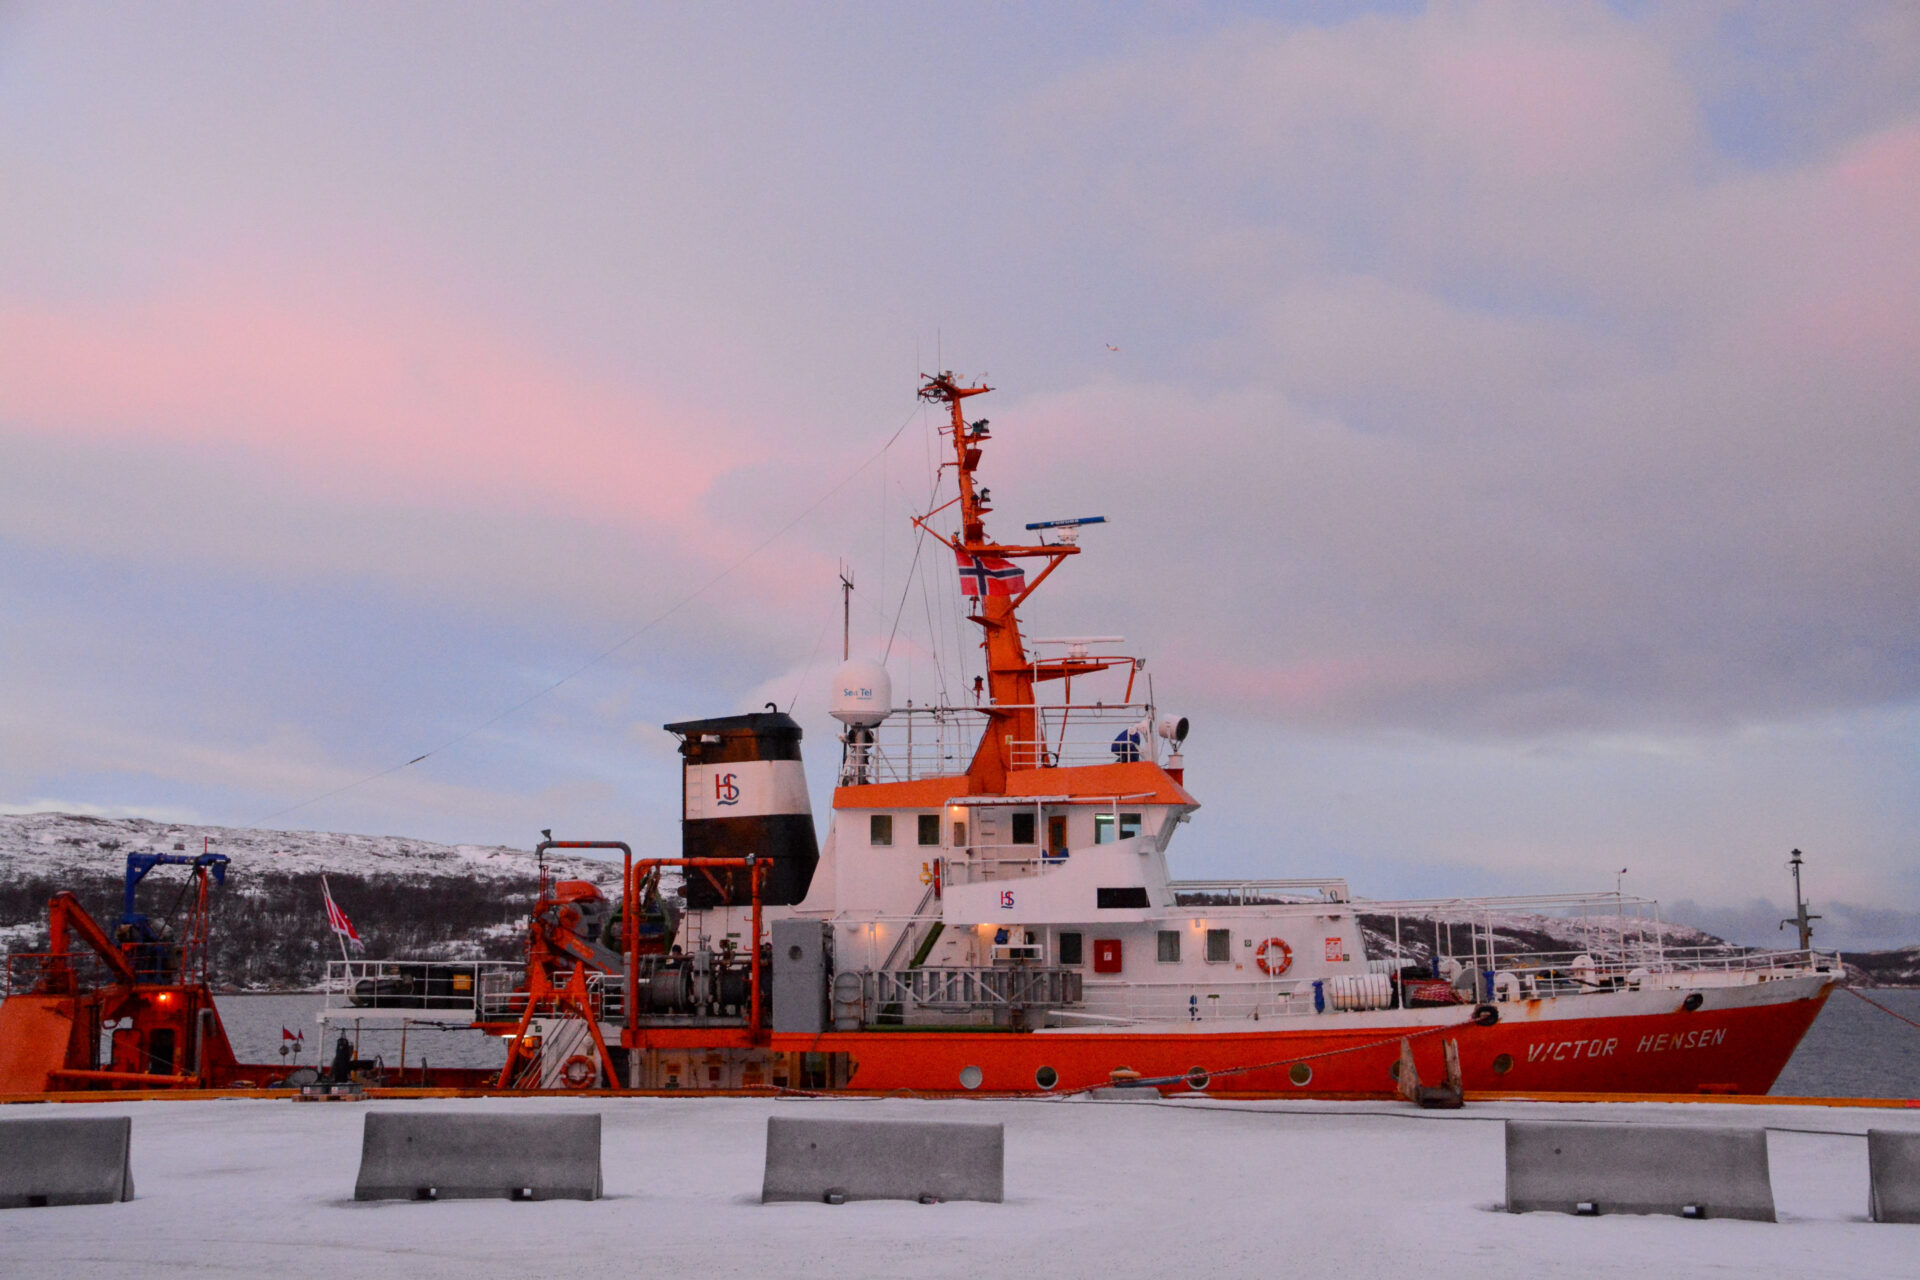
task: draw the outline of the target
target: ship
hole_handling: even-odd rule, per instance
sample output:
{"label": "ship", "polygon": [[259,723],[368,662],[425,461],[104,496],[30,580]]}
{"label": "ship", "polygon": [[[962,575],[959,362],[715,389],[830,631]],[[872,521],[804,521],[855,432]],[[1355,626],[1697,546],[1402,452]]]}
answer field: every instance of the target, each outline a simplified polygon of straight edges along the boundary
{"label": "ship", "polygon": [[[459,1024],[507,1043],[498,1073],[357,1060],[341,1038],[333,1066],[300,1082],[496,1090],[1052,1095],[1111,1089],[1169,1094],[1406,1099],[1445,1106],[1475,1094],[1766,1094],[1845,971],[1831,952],[1674,946],[1653,904],[1621,893],[1391,902],[1356,899],[1342,878],[1180,880],[1171,873],[1172,841],[1199,809],[1184,766],[1190,721],[1157,706],[1141,659],[1114,636],[1026,637],[1021,611],[1076,556],[1097,516],[1035,522],[1020,543],[990,536],[991,491],[979,481],[994,432],[970,403],[992,389],[942,373],[926,377],[917,395],[938,410],[953,498],[913,517],[916,533],[948,551],[985,661],[968,697],[897,707],[885,665],[848,659],[834,675],[830,700],[840,757],[825,835],[817,835],[801,753],[802,725],[777,708],[666,724],[681,755],[682,835],[677,857],[638,855],[622,840],[543,840],[537,849],[609,851],[622,859],[620,899],[584,881],[543,879],[520,962],[347,959],[330,963],[323,1024]],[[284,1070],[235,1063],[210,1005],[182,978],[166,1015],[133,965],[104,963],[118,996],[75,985],[73,964],[41,955],[19,966],[30,980],[0,1007],[0,1032],[31,1031],[47,1045],[37,1056],[0,1042],[0,1092],[112,1089],[148,1084],[219,1089],[286,1083]],[[1523,946],[1500,922],[1534,913],[1569,915],[1582,945],[1572,951]],[[101,1017],[115,1030],[111,1061],[100,1062]],[[95,927],[77,935],[103,954],[116,945]],[[138,1040],[149,1028],[168,1046],[157,1059]]]}

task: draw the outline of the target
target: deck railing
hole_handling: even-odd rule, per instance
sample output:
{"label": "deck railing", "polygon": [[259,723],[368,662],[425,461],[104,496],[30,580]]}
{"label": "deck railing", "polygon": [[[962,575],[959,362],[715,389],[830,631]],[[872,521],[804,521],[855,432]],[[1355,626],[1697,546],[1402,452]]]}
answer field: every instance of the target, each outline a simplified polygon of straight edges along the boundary
{"label": "deck railing", "polygon": [[1287,879],[1207,880],[1180,880],[1169,883],[1178,904],[1185,906],[1243,906],[1314,902],[1345,903],[1351,899],[1347,883],[1344,878],[1291,878]]}
{"label": "deck railing", "polygon": [[[1648,988],[1739,985],[1841,970],[1838,954],[1811,950],[1757,951],[1732,947],[1661,947],[1649,942],[1583,952],[1494,952],[1491,958],[1481,956],[1482,999],[1529,998],[1535,996],[1588,994]],[[1511,984],[1500,975],[1512,975]]]}
{"label": "deck railing", "polygon": [[[895,708],[884,723],[871,731],[869,740],[851,742],[840,773],[841,786],[864,782],[891,782],[964,773],[990,721],[986,708],[967,706],[915,707]],[[1025,769],[1112,763],[1117,759],[1155,760],[1166,743],[1150,732],[1142,732],[1138,744],[1124,743],[1115,751],[1115,739],[1153,716],[1153,707],[1142,703],[1092,704],[1035,704],[1038,738],[1009,741],[1013,769]]]}
{"label": "deck railing", "polygon": [[1017,1009],[1036,1011],[1073,1005],[1082,1000],[1083,976],[1078,969],[1040,966],[1010,967],[933,967],[899,970],[874,970],[862,972],[863,998],[870,1020],[877,1011],[893,1010],[903,1016],[916,1009],[944,1012],[981,1012],[1006,1013]]}
{"label": "deck railing", "polygon": [[[517,1022],[526,1012],[525,966],[517,961],[478,961],[351,960],[329,962],[325,988],[325,1014],[332,1020],[372,1017],[402,1018],[419,1021]],[[624,1019],[625,987],[622,976],[592,971],[587,975],[588,996],[596,1017],[610,1022]],[[554,976],[555,985],[564,985],[570,971],[558,971]]]}
{"label": "deck railing", "polygon": [[422,1011],[432,1011],[453,1021],[463,1015],[468,1020],[476,1020],[483,991],[490,985],[510,989],[521,977],[524,966],[515,962],[499,961],[338,960],[329,962],[325,983],[325,1009],[328,1014],[365,1016],[391,1013],[417,1017]]}
{"label": "deck railing", "polygon": [[92,951],[74,951],[62,954],[34,952],[13,952],[6,955],[3,995],[25,994],[37,989],[55,992],[92,991],[115,981],[114,972]]}

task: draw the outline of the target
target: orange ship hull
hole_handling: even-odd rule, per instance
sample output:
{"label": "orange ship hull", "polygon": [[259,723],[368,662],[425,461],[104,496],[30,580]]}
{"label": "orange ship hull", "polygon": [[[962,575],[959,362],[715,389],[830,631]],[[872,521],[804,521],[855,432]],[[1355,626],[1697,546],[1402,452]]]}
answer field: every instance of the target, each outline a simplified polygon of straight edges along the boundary
{"label": "orange ship hull", "polygon": [[1420,1078],[1431,1084],[1443,1078],[1443,1040],[1456,1041],[1466,1089],[1553,1093],[1767,1093],[1832,990],[1823,986],[1807,998],[1689,1011],[1533,1020],[1522,1003],[1495,1025],[1384,1020],[1362,1028],[1171,1032],[1049,1030],[1030,1033],[959,1030],[828,1033],[817,1037],[774,1036],[773,1049],[847,1055],[851,1091],[960,1092],[967,1068],[977,1068],[981,1092],[1066,1092],[1108,1084],[1117,1072],[1135,1072],[1163,1092],[1251,1093],[1346,1097],[1391,1095],[1403,1038],[1410,1041]]}

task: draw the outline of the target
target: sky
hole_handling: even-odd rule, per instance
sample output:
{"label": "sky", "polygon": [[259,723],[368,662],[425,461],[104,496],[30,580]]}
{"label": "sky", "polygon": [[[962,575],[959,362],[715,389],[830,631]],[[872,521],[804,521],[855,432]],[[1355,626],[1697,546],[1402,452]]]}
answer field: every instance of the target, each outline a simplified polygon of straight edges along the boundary
{"label": "sky", "polygon": [[0,2],[0,805],[530,846],[538,834],[676,845],[678,762],[663,723],[778,704],[801,719],[821,822],[837,753],[824,695],[840,646],[839,567],[852,566],[854,653],[888,658],[899,700],[957,692],[974,668],[949,570],[915,569],[910,515],[934,492],[934,425],[913,392],[938,367],[991,384],[993,534],[1069,514],[1110,518],[1027,606],[1030,635],[1116,634],[1148,659],[1158,705],[1191,718],[1187,782],[1205,806],[1170,850],[1180,877],[1344,875],[1368,897],[1611,889],[1661,897],[1668,914],[1757,943],[1784,939],[1789,849],[1805,849],[1819,942],[1859,949],[1920,941],[1920,9],[1904,3],[778,5],[186,4],[158,9]]}

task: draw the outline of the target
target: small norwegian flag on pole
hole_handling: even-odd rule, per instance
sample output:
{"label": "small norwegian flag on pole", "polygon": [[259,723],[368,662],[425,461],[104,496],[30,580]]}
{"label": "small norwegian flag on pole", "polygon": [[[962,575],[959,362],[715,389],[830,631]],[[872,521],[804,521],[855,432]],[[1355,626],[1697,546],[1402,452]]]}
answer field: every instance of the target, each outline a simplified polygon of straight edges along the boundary
{"label": "small norwegian flag on pole", "polygon": [[336,934],[342,948],[343,959],[349,958],[347,950],[349,943],[355,950],[364,950],[364,946],[349,918],[337,905],[332,898],[326,878],[323,874],[323,894],[329,927]]}
{"label": "small norwegian flag on pole", "polygon": [[1014,596],[1024,589],[1024,570],[1018,565],[1004,558],[978,555],[964,550],[956,550],[956,560],[963,594],[969,596]]}

